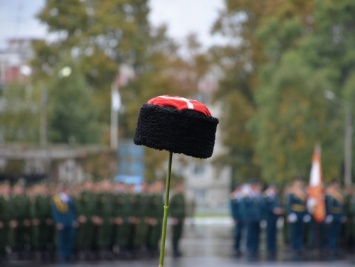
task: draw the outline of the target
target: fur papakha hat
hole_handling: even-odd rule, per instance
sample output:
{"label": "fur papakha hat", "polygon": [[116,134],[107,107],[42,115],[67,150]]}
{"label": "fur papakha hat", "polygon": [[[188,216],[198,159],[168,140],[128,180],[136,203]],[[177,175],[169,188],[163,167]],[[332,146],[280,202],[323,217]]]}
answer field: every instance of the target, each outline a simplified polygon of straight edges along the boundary
{"label": "fur papakha hat", "polygon": [[218,122],[217,118],[212,117],[210,112],[205,105],[197,101],[179,97],[174,97],[166,95],[153,98],[141,107],[134,139],[135,145],[142,145],[160,150],[165,150],[176,153],[180,153],[197,158],[208,158],[212,155],[215,141],[215,136]]}

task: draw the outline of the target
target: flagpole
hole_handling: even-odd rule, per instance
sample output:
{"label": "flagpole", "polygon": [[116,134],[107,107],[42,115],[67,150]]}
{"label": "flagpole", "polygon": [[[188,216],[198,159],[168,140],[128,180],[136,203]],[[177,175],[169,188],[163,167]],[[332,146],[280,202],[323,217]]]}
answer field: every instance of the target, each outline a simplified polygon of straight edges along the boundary
{"label": "flagpole", "polygon": [[344,185],[347,187],[351,187],[352,183],[352,113],[351,106],[348,102],[344,102],[345,108],[345,125],[344,156],[344,175]]}
{"label": "flagpole", "polygon": [[111,149],[116,150],[117,150],[118,146],[118,108],[114,106],[114,98],[118,92],[118,86],[117,86],[114,81],[111,85],[111,129],[111,138],[110,142],[111,146]]}

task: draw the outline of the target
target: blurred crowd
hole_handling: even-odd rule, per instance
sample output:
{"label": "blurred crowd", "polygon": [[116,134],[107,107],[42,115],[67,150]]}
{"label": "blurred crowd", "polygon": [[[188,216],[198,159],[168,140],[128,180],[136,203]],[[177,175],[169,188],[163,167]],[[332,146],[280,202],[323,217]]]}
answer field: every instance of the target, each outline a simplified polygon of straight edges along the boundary
{"label": "blurred crowd", "polygon": [[312,207],[308,191],[302,179],[296,179],[279,194],[276,185],[271,185],[263,191],[260,183],[255,181],[237,186],[231,196],[231,212],[235,223],[234,232],[234,251],[236,256],[246,255],[249,260],[257,260],[260,253],[259,247],[261,230],[265,225],[266,248],[268,259],[272,260],[276,258],[281,243],[283,249],[289,250],[295,259],[303,259],[309,253],[313,251],[324,252],[323,256],[332,259],[339,257],[342,251],[354,251],[355,227],[355,190],[349,188],[343,191],[336,180],[332,181],[324,190],[324,200],[325,216],[321,222],[317,222],[312,213]]}
{"label": "blurred crowd", "polygon": [[[27,187],[20,183],[12,186],[6,183],[0,184],[0,262],[9,259],[24,259],[49,260],[58,259],[62,261],[68,261],[76,258],[83,260],[147,257],[157,257],[161,234],[163,211],[163,198],[164,184],[160,181],[149,184],[142,183],[137,190],[137,185],[133,185],[105,180],[101,182],[89,182],[69,187],[64,184],[57,186],[49,186],[42,183]],[[172,225],[172,245],[174,256],[180,256],[179,241],[181,237],[185,212],[184,185],[178,184],[174,188],[170,203],[170,214]]]}

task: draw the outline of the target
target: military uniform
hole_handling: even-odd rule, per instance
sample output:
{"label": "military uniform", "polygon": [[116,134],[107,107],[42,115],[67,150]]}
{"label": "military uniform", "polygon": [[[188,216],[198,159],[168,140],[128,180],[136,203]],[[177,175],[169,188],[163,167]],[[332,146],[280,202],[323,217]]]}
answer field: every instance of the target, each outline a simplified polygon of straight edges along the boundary
{"label": "military uniform", "polygon": [[60,194],[53,196],[52,213],[57,229],[57,247],[59,259],[62,261],[67,261],[71,260],[72,255],[75,243],[75,229],[76,221],[77,217],[73,201],[67,195]]}
{"label": "military uniform", "polygon": [[321,246],[325,242],[321,242],[321,239],[318,237],[319,233],[324,231],[323,223],[320,223],[316,222],[312,214],[308,211],[307,207],[307,203],[306,205],[306,209],[305,213],[303,217],[303,242],[304,248],[306,248],[309,250],[315,249],[317,247],[321,248]]}
{"label": "military uniform", "polygon": [[113,212],[114,230],[113,239],[113,245],[119,247],[120,256],[126,257],[129,246],[129,237],[130,225],[128,219],[130,209],[129,204],[129,195],[122,192],[120,192],[113,195],[113,203],[114,207]]}
{"label": "military uniform", "polygon": [[355,252],[355,193],[352,197],[351,201],[351,205],[350,210],[351,208],[351,214],[348,219],[350,225],[352,230],[350,233],[350,234],[352,238],[352,245],[350,249],[351,252]]}
{"label": "military uniform", "polygon": [[260,224],[262,217],[262,200],[260,195],[256,194],[254,195],[250,195],[243,198],[242,206],[242,210],[245,217],[244,221],[245,221],[247,232],[246,239],[246,243],[248,255],[248,258],[253,260],[258,256],[259,248]]}
{"label": "military uniform", "polygon": [[344,199],[342,195],[339,191],[335,190],[327,190],[326,199],[326,222],[328,225],[328,248],[331,252],[335,252],[338,247],[338,243],[340,235],[342,222],[344,217],[344,208],[343,210]]}
{"label": "military uniform", "polygon": [[265,211],[264,217],[266,221],[266,245],[269,258],[273,258],[276,256],[277,248],[277,221],[280,215],[280,214],[275,213],[275,209],[281,208],[280,207],[280,205],[279,200],[276,194],[265,194],[263,202],[264,202],[263,207],[264,213]]}
{"label": "military uniform", "polygon": [[76,242],[77,248],[84,258],[86,257],[90,251],[93,240],[93,227],[92,220],[94,205],[94,194],[91,192],[86,190],[81,192],[76,196],[75,201],[75,205],[78,217],[78,221],[79,225],[77,231],[76,238]]}
{"label": "military uniform", "polygon": [[300,190],[290,192],[288,197],[287,212],[288,216],[288,220],[290,224],[290,228],[291,236],[290,241],[292,249],[297,252],[301,252],[304,247],[304,217],[307,213],[306,208],[306,193]]}
{"label": "military uniform", "polygon": [[183,231],[184,221],[186,215],[185,202],[185,198],[183,194],[182,193],[178,193],[173,196],[170,201],[170,206],[169,210],[170,212],[170,216],[174,221],[172,227],[172,245],[174,256],[178,256],[182,253],[179,250],[179,242],[182,236]]}
{"label": "military uniform", "polygon": [[[290,224],[288,223],[287,214],[288,216],[287,212],[284,212],[282,216],[283,222],[282,232],[283,238],[283,242],[288,248],[290,245]],[[282,208],[287,211],[288,199],[289,195],[287,191],[288,190],[287,187],[283,194],[281,200],[280,198],[281,203],[280,203]]]}
{"label": "military uniform", "polygon": [[23,195],[16,195],[12,196],[10,200],[11,204],[10,205],[12,213],[11,220],[16,221],[17,223],[17,227],[11,228],[9,230],[9,242],[14,252],[16,252],[21,258],[25,250],[30,244],[31,227],[29,203],[29,199],[26,195],[22,194]]}
{"label": "military uniform", "polygon": [[9,220],[9,213],[10,215],[9,206],[9,198],[6,197],[2,195],[0,195],[0,264],[6,257],[6,247],[8,243]]}
{"label": "military uniform", "polygon": [[129,217],[130,229],[130,247],[133,251],[137,252],[138,251],[146,246],[146,236],[147,232],[146,215],[147,207],[146,209],[147,201],[147,195],[143,194],[134,193],[130,195],[130,213]]}
{"label": "military uniform", "polygon": [[43,215],[45,219],[45,223],[42,228],[41,230],[45,239],[46,247],[47,249],[46,254],[47,254],[49,258],[53,258],[54,256],[56,245],[56,232],[54,220],[52,214],[52,196],[47,192],[42,196],[43,204],[42,202],[43,208]]}
{"label": "military uniform", "polygon": [[346,219],[341,222],[340,246],[345,250],[349,249],[350,244],[352,240],[351,240],[353,236],[354,226],[352,223],[353,219],[355,215],[352,210],[352,198],[351,194],[346,194],[344,200],[343,208],[344,212],[344,216]]}
{"label": "military uniform", "polygon": [[32,236],[31,240],[32,248],[36,251],[43,252],[47,249],[48,241],[48,235],[50,234],[49,230],[47,226],[50,214],[48,209],[48,205],[49,199],[47,195],[41,194],[37,194],[31,198],[30,203],[30,209],[32,225],[31,230],[32,228]]}
{"label": "military uniform", "polygon": [[112,225],[113,227],[112,218],[112,207],[113,209],[112,193],[102,192],[96,195],[95,215],[102,221],[97,226],[97,243],[98,247],[101,252],[103,257],[108,257],[108,252],[111,248],[112,232]]}
{"label": "military uniform", "polygon": [[147,215],[149,222],[147,240],[147,246],[149,250],[151,253],[155,253],[158,251],[162,228],[163,207],[164,205],[162,196],[159,194],[152,194],[148,196]]}
{"label": "military uniform", "polygon": [[244,229],[244,220],[242,216],[242,212],[241,208],[242,202],[242,198],[238,196],[233,195],[235,194],[231,195],[230,204],[231,212],[234,222],[234,242],[233,246],[234,252],[238,256],[242,255],[241,254],[241,242],[242,236]]}

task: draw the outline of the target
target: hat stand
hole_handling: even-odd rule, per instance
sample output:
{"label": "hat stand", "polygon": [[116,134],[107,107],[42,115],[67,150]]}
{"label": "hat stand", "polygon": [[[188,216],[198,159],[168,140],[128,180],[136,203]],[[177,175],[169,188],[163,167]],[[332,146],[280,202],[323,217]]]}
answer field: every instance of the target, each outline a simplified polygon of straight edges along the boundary
{"label": "hat stand", "polygon": [[160,250],[159,267],[164,267],[165,247],[166,236],[167,224],[168,217],[169,203],[170,182],[171,180],[171,172],[172,162],[173,152],[169,151],[168,171],[166,181],[165,197],[164,204],[164,208],[163,221],[162,230],[161,243]]}

